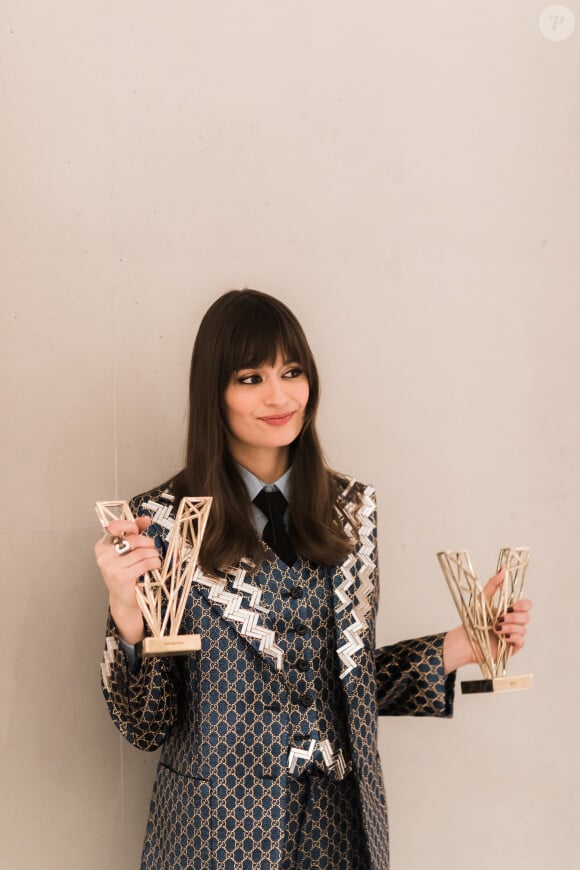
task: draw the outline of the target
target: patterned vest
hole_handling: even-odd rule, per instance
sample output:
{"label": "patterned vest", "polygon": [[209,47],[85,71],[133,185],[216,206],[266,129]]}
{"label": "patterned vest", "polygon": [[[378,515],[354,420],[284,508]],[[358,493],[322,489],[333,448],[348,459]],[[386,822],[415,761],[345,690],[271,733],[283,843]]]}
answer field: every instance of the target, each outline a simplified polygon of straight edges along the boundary
{"label": "patterned vest", "polygon": [[339,663],[336,653],[332,571],[299,559],[291,568],[279,560],[275,562],[263,561],[253,578],[262,587],[262,602],[269,612],[269,627],[276,632],[278,646],[284,651],[284,671],[289,703],[291,731],[288,758],[289,775],[297,776],[310,767],[317,766],[333,778],[342,779],[349,770],[346,707],[339,675]]}

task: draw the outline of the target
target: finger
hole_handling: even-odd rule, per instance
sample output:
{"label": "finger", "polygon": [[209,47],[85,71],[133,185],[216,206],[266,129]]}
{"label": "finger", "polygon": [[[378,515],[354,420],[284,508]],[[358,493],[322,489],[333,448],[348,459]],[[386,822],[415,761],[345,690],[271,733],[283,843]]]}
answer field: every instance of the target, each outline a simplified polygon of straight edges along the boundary
{"label": "finger", "polygon": [[107,533],[112,536],[119,536],[133,534],[139,534],[147,528],[151,523],[151,518],[147,516],[137,517],[134,521],[122,520],[113,520],[107,524],[106,529]]}
{"label": "finger", "polygon": [[[131,534],[124,537],[122,542],[127,542],[131,549],[127,551],[142,549],[156,549],[156,545],[154,539],[144,535],[135,535]],[[111,542],[109,542],[109,546],[111,546]]]}
{"label": "finger", "polygon": [[529,612],[533,607],[533,602],[529,599],[520,599],[508,608],[508,612]]}
{"label": "finger", "polygon": [[127,566],[127,570],[131,572],[132,578],[135,582],[142,576],[148,572],[161,569],[161,561],[157,555],[150,555],[152,556],[143,557]]}
{"label": "finger", "polygon": [[496,625],[513,627],[517,625],[526,625],[530,622],[530,617],[527,612],[522,611],[520,612],[507,613],[497,618]]}
{"label": "finger", "polygon": [[110,590],[131,587],[135,585],[141,576],[150,571],[157,570],[162,566],[159,556],[155,554],[130,557],[129,554],[125,557],[107,560],[104,556],[97,560],[100,569],[106,584]]}
{"label": "finger", "polygon": [[527,634],[526,628],[521,626],[514,627],[509,627],[500,629],[495,632],[497,636],[509,641],[510,642],[514,642],[515,638],[516,639],[526,638]]}
{"label": "finger", "polygon": [[161,558],[153,540],[142,536],[129,536],[123,540],[129,544],[129,549],[121,554],[112,542],[98,542],[95,546],[95,553],[98,566],[102,571],[111,572],[117,574],[124,569],[138,565],[144,560],[148,560],[146,570],[151,570],[151,563],[156,569],[161,567]]}
{"label": "finger", "polygon": [[129,550],[125,553],[119,553],[116,548],[114,539],[110,538],[102,539],[95,544],[95,553],[98,559],[104,554],[113,558],[117,558],[121,555],[125,555],[132,550],[147,549],[155,549],[155,542],[153,539],[143,535],[131,534],[123,537],[123,542],[129,543]]}
{"label": "finger", "polygon": [[144,572],[153,568],[160,568],[162,562],[156,550],[152,552],[147,550],[137,549],[121,555],[122,562],[120,570],[130,570],[133,575],[137,571],[137,577],[144,573]]}
{"label": "finger", "polygon": [[518,647],[523,646],[527,637],[527,629],[526,625],[503,625],[499,627],[496,624],[495,631],[496,637],[505,641],[508,643]]}
{"label": "finger", "polygon": [[509,643],[522,642],[527,638],[527,632],[525,627],[517,627],[508,631],[506,630],[497,633],[496,636],[504,640]]}
{"label": "finger", "polygon": [[139,527],[139,531],[142,532],[146,530],[153,522],[152,518],[148,515],[144,515],[136,518],[136,523]]}
{"label": "finger", "polygon": [[491,602],[495,594],[503,582],[505,575],[505,570],[503,567],[501,570],[490,578],[484,587],[483,592],[488,604]]}
{"label": "finger", "polygon": [[97,562],[102,569],[118,572],[138,566],[145,562],[149,563],[154,562],[155,567],[160,567],[161,563],[160,555],[155,547],[145,546],[138,545],[124,553],[119,553],[114,546],[109,545],[97,555]]}
{"label": "finger", "polygon": [[525,645],[526,641],[526,635],[512,635],[508,638],[506,638],[508,643],[516,650],[521,649]]}

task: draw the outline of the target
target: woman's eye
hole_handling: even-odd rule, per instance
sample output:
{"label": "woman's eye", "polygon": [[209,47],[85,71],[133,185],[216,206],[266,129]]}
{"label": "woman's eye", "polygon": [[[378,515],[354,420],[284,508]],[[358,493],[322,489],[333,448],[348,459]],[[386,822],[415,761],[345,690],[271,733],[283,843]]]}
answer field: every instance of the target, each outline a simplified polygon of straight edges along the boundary
{"label": "woman's eye", "polygon": [[298,377],[304,373],[304,370],[300,367],[296,366],[284,373],[284,378],[294,378]]}
{"label": "woman's eye", "polygon": [[248,374],[250,375],[241,376],[237,378],[237,383],[249,385],[259,383],[261,379],[258,374]]}

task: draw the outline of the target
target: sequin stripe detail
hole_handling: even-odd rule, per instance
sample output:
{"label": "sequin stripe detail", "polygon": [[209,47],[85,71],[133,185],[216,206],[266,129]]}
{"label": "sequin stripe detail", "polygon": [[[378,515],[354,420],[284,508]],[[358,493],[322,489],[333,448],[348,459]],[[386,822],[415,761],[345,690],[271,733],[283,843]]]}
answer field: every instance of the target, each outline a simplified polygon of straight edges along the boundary
{"label": "sequin stripe detail", "polygon": [[117,640],[111,636],[106,636],[106,646],[103,655],[103,660],[101,664],[101,671],[103,685],[109,694],[111,690],[110,677],[111,679],[111,668],[114,663],[115,653],[119,649]]}
{"label": "sequin stripe detail", "polygon": [[317,740],[312,739],[307,749],[300,749],[296,747],[291,748],[288,754],[288,770],[293,774],[300,759],[308,763],[311,759],[317,746]]}
{"label": "sequin stripe detail", "polygon": [[336,779],[339,780],[344,778],[347,772],[347,766],[343,752],[340,748],[336,753],[332,748],[330,741],[327,739],[318,741],[318,748],[321,752],[324,763],[327,769],[336,773]]}
{"label": "sequin stripe detail", "polygon": [[336,650],[344,666],[339,678],[343,679],[357,666],[353,656],[364,646],[363,636],[368,627],[367,616],[371,610],[375,583],[376,566],[373,517],[375,509],[374,488],[367,486],[361,495],[361,501],[352,518],[358,526],[359,547],[339,566],[344,578],[335,591],[341,603],[335,612],[340,613],[351,605],[352,598],[349,593],[358,578],[358,588],[352,604],[352,623],[341,631],[346,641]]}
{"label": "sequin stripe detail", "polygon": [[[359,532],[361,544],[358,554],[361,565],[358,571],[359,583],[357,594],[357,611],[362,621],[368,615],[372,608],[372,596],[375,589],[376,567],[376,545],[374,537],[376,521],[374,517],[376,507],[374,490],[367,486],[363,498],[363,504],[358,513],[358,517],[360,524]],[[366,618],[364,620],[365,629],[367,627]]]}
{"label": "sequin stripe detail", "polygon": [[140,507],[148,512],[151,517],[153,523],[158,525],[165,530],[167,540],[172,530],[175,522],[175,500],[173,495],[167,491],[163,491],[158,496],[159,501],[152,499],[142,502]]}
{"label": "sequin stripe detail", "polygon": [[[208,577],[198,567],[192,583],[208,588],[208,600],[222,608],[224,618],[237,623],[239,634],[251,640],[257,640],[260,652],[274,659],[277,669],[281,671],[284,665],[284,652],[276,643],[275,631],[264,626],[262,622],[263,614],[268,613],[268,609],[260,605],[262,592],[258,587],[245,582],[247,570],[242,567],[238,569],[228,569],[230,582],[227,577]],[[227,590],[229,585],[242,591],[238,594]]]}
{"label": "sequin stripe detail", "polygon": [[311,761],[316,751],[320,751],[324,765],[328,771],[334,773],[335,780],[342,780],[346,775],[348,769],[342,748],[335,752],[332,747],[329,739],[319,740],[312,739],[307,749],[301,749],[294,747],[289,751],[288,758],[288,768],[291,775],[295,772],[297,765],[301,760],[307,763]]}

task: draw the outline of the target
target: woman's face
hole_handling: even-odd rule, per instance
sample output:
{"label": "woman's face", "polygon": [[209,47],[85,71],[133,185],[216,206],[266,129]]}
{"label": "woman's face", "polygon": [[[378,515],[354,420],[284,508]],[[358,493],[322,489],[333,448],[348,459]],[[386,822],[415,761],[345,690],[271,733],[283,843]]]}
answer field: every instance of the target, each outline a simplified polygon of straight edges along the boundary
{"label": "woman's face", "polygon": [[243,369],[233,374],[224,394],[224,402],[229,432],[229,446],[234,459],[247,466],[249,457],[256,458],[267,454],[285,452],[301,431],[309,395],[309,384],[301,366],[293,361],[285,361],[279,352],[273,365],[266,363],[254,368]]}

